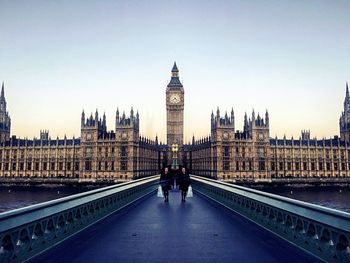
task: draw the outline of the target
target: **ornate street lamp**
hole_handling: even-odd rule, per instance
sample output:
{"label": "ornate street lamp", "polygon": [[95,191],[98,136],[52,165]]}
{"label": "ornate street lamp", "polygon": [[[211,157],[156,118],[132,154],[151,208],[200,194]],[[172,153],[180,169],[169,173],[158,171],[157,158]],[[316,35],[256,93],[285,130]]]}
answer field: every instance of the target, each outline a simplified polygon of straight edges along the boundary
{"label": "ornate street lamp", "polygon": [[173,158],[172,165],[172,169],[177,169],[178,167],[178,144],[174,143],[173,145],[172,143],[172,160]]}

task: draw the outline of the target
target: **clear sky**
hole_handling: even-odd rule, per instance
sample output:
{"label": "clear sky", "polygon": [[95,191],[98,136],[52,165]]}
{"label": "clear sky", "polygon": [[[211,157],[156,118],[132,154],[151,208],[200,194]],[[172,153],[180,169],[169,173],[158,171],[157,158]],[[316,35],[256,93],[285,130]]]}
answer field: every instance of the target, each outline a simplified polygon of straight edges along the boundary
{"label": "clear sky", "polygon": [[345,82],[350,80],[350,1],[345,0],[241,1],[132,1],[38,1],[0,0],[0,80],[5,80],[5,93],[12,122],[12,134],[22,137],[39,136],[39,129],[49,129],[51,136],[80,136],[80,119],[82,108],[87,113],[94,112],[98,108],[101,113],[106,112],[108,129],[114,129],[115,109],[130,111],[131,105],[140,112],[142,134],[153,138],[157,134],[164,141],[166,131],[165,92],[173,62],[177,62],[185,91],[185,140],[189,141],[193,133],[198,137],[210,134],[210,112],[219,105],[222,112],[234,108],[236,119],[236,129],[242,129],[244,112],[251,114],[252,109],[263,114],[267,108],[270,114],[270,136],[299,137],[301,129],[311,129],[311,136],[329,137],[339,133],[338,123],[345,94]]}

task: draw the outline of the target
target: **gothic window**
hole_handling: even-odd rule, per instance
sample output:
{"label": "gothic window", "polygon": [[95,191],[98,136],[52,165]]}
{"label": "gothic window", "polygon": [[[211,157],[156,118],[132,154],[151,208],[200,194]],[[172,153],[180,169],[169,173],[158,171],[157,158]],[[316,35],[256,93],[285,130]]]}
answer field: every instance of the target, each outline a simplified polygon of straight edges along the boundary
{"label": "gothic window", "polygon": [[265,169],[265,161],[259,161],[259,169],[260,171],[264,171]]}
{"label": "gothic window", "polygon": [[223,149],[223,156],[225,157],[229,157],[229,147],[228,146],[224,146]]}
{"label": "gothic window", "polygon": [[92,157],[92,148],[88,147],[87,149],[86,147],[86,157],[88,158]]}
{"label": "gothic window", "polygon": [[295,168],[296,170],[300,170],[300,163],[298,162],[295,163]]}
{"label": "gothic window", "polygon": [[127,157],[127,146],[121,146],[120,152],[120,156],[123,157]]}
{"label": "gothic window", "polygon": [[35,164],[35,171],[39,171],[39,163],[37,161]]}
{"label": "gothic window", "polygon": [[323,163],[321,161],[319,164],[319,170],[323,170]]}
{"label": "gothic window", "polygon": [[63,163],[61,161],[59,164],[59,170],[62,171],[63,169]]}
{"label": "gothic window", "polygon": [[275,171],[276,166],[275,168],[275,162],[271,162],[271,170],[274,171]]}
{"label": "gothic window", "polygon": [[338,170],[338,163],[335,162],[334,165],[334,169],[335,171]]}
{"label": "gothic window", "polygon": [[67,170],[70,171],[71,169],[71,162],[68,162],[67,165]]}
{"label": "gothic window", "polygon": [[290,171],[291,169],[291,162],[288,162],[287,165],[287,170]]}
{"label": "gothic window", "polygon": [[345,163],[341,163],[341,169],[342,171],[346,170]]}
{"label": "gothic window", "polygon": [[27,163],[27,170],[32,170],[32,165],[29,161],[29,163]]}
{"label": "gothic window", "polygon": [[284,170],[284,167],[282,166],[284,166],[282,161],[281,163],[280,161],[279,165],[279,169],[280,171]]}
{"label": "gothic window", "polygon": [[313,170],[314,172],[315,168],[315,163],[313,161],[311,164],[311,170]]}
{"label": "gothic window", "polygon": [[91,171],[92,169],[91,164],[91,160],[86,160],[85,163],[85,170],[87,171]]}
{"label": "gothic window", "polygon": [[264,148],[261,147],[259,148],[258,149],[259,156],[264,156],[264,152],[265,154],[264,149]]}
{"label": "gothic window", "polygon": [[51,171],[54,171],[55,169],[55,163],[53,161],[51,164]]}
{"label": "gothic window", "polygon": [[307,167],[307,163],[305,162],[303,162],[303,169],[304,171],[308,170]]}
{"label": "gothic window", "polygon": [[331,166],[329,162],[328,163],[327,161],[326,166],[327,171],[330,171],[330,166]]}
{"label": "gothic window", "polygon": [[79,162],[75,162],[75,169],[76,171],[79,170]]}
{"label": "gothic window", "polygon": [[122,171],[126,171],[127,169],[127,161],[121,161],[121,169]]}

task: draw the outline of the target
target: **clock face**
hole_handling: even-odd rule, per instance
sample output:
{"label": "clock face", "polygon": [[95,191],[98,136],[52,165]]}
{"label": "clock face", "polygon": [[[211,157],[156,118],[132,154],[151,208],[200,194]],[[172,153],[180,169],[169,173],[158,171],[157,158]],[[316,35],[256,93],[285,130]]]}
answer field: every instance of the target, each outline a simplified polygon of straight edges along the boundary
{"label": "clock face", "polygon": [[180,102],[180,96],[177,94],[173,94],[172,96],[171,94],[170,101],[170,102],[175,104]]}

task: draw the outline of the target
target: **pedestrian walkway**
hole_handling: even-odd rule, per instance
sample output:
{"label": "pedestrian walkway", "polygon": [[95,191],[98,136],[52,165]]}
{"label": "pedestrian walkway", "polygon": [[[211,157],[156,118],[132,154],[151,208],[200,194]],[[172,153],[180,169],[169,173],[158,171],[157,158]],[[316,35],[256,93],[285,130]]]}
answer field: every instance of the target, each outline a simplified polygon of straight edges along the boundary
{"label": "pedestrian walkway", "polygon": [[36,258],[32,262],[156,262],[162,263],[169,262],[258,262],[294,262],[318,262],[318,260],[269,232],[254,224],[244,218],[197,194],[182,204],[180,192],[173,190],[170,194],[169,203],[165,203],[162,199],[156,197],[156,193],[110,216],[90,227]]}

